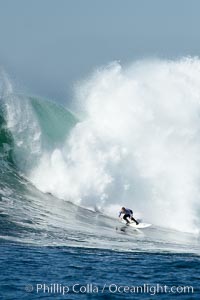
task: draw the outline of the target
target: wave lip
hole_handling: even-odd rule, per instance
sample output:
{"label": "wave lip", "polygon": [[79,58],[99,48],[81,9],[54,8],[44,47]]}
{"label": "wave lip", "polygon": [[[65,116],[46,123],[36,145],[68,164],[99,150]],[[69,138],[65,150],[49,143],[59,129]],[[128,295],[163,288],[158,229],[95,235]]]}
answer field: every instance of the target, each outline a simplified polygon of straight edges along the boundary
{"label": "wave lip", "polygon": [[27,175],[31,168],[37,164],[42,154],[62,145],[65,141],[71,130],[74,127],[78,120],[70,111],[54,103],[40,97],[23,95],[14,93],[11,82],[10,82],[5,74],[1,76],[0,120],[1,129],[0,133],[1,153],[7,154],[5,153],[8,152],[9,160],[15,163],[16,167],[26,175]]}

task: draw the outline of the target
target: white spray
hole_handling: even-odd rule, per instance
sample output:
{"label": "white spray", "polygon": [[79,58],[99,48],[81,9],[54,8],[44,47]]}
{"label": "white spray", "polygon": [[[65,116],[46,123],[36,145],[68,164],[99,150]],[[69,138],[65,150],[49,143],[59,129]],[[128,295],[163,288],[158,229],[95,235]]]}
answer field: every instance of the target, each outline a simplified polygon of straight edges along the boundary
{"label": "white spray", "polygon": [[178,61],[148,61],[138,62],[128,67],[122,68],[117,62],[99,71],[90,78],[77,87],[77,112],[83,119],[73,130],[62,149],[56,149],[51,153],[44,154],[39,165],[31,172],[30,177],[33,183],[44,192],[50,192],[57,196],[81,205],[97,207],[114,216],[116,207],[126,206],[131,208],[145,219],[155,224],[185,231],[195,231],[199,222],[198,209],[199,205],[200,161],[200,60],[196,58],[186,58]]}

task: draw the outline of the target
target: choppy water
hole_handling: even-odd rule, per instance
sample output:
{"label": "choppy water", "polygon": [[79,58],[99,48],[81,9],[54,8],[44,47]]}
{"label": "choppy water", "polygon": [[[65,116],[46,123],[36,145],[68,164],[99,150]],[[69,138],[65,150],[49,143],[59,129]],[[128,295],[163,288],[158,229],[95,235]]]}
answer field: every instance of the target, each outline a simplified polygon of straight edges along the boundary
{"label": "choppy water", "polygon": [[1,253],[0,260],[1,276],[0,274],[1,288],[1,299],[9,300],[14,299],[155,299],[173,299],[177,297],[185,299],[199,299],[200,290],[199,285],[200,272],[199,266],[200,260],[199,256],[189,254],[132,252],[122,252],[106,250],[59,246],[38,247],[9,242],[1,240],[0,245]]}

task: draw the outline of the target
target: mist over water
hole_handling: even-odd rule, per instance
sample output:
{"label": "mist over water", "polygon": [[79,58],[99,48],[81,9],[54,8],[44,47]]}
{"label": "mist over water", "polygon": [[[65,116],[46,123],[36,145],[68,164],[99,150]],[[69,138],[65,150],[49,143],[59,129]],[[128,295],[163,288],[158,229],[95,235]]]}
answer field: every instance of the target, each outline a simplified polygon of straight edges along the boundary
{"label": "mist over water", "polygon": [[119,63],[114,63],[104,68],[98,70],[90,77],[77,86],[76,93],[76,114],[80,116],[80,120],[73,128],[63,144],[49,151],[43,151],[39,162],[35,168],[28,170],[27,175],[37,188],[44,192],[49,192],[58,197],[72,202],[82,206],[95,208],[114,217],[122,205],[133,209],[136,216],[157,225],[189,232],[198,232],[199,218],[199,191],[200,173],[199,168],[200,138],[200,81],[200,62],[198,58],[185,58],[175,61],[167,61],[157,60],[136,62],[129,66],[121,67]]}

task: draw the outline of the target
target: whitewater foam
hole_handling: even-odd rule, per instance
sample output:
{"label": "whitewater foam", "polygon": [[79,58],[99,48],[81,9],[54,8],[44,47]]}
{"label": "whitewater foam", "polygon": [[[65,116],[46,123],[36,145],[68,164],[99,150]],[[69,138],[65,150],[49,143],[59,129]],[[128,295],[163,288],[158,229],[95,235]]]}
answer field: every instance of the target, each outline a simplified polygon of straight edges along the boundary
{"label": "whitewater foam", "polygon": [[97,207],[106,213],[114,215],[118,211],[113,211],[113,207],[127,206],[131,208],[138,214],[142,215],[145,220],[155,224],[173,228],[184,231],[196,232],[199,222],[199,184],[200,122],[199,118],[200,110],[200,62],[198,58],[185,58],[178,61],[163,61],[159,60],[138,62],[128,67],[122,68],[118,63],[112,64],[98,71],[88,80],[79,85],[76,92],[77,102],[76,112],[84,119],[75,126],[65,144],[61,147],[43,155],[39,165],[30,174],[31,181],[44,192],[50,192],[56,196],[87,206]]}

